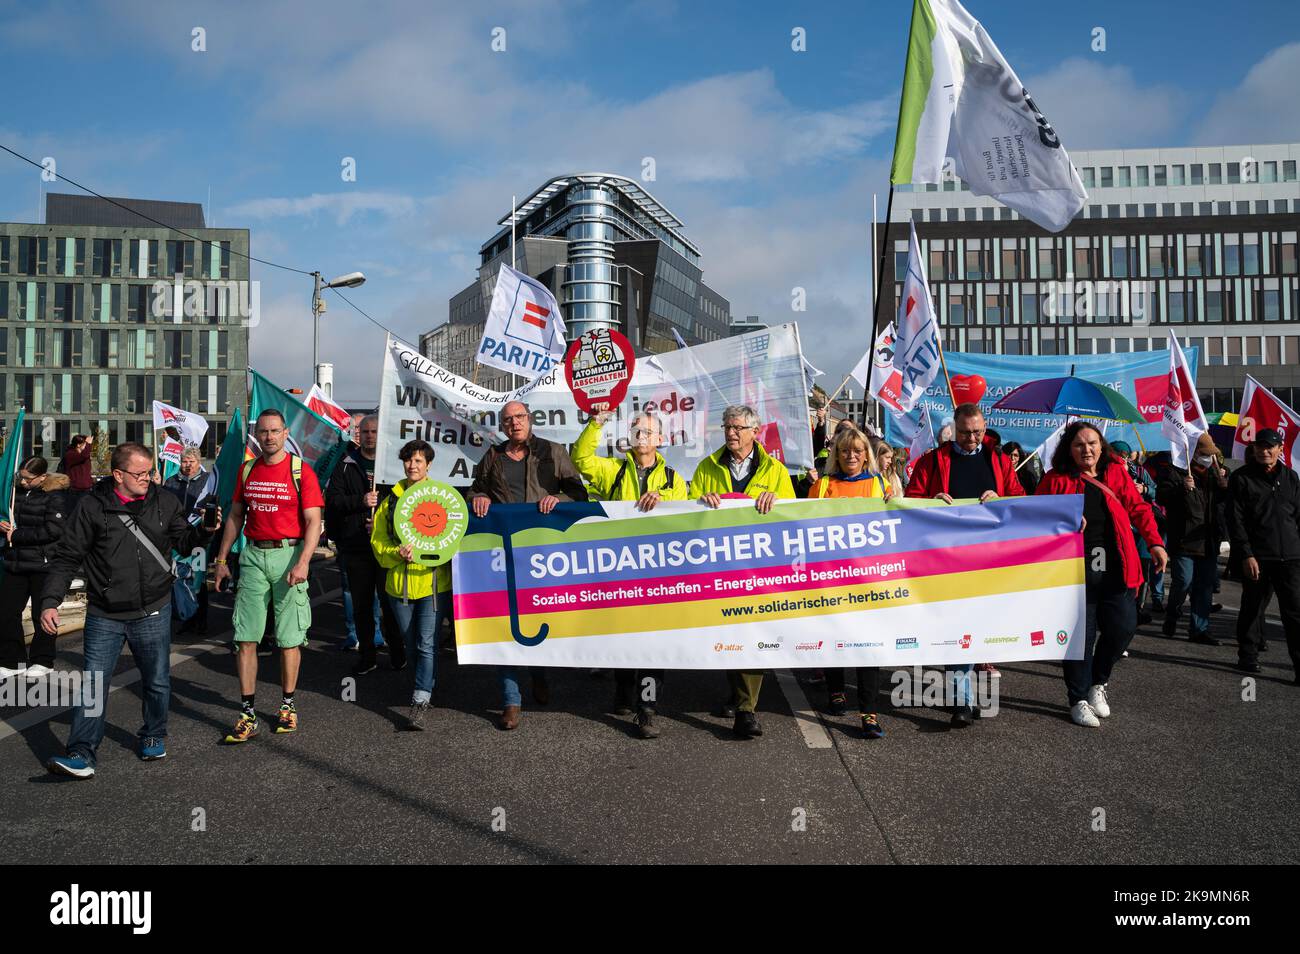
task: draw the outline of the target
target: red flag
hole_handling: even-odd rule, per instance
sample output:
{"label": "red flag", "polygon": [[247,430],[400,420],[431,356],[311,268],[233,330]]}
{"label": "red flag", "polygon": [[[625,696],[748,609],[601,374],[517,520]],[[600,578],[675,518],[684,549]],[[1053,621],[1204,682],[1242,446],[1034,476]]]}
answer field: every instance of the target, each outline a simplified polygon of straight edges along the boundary
{"label": "red flag", "polygon": [[352,415],[345,409],[330,399],[323,391],[318,384],[314,384],[307,398],[307,406],[318,415],[334,424],[346,434],[350,432],[352,424]]}
{"label": "red flag", "polygon": [[1241,406],[1238,425],[1234,435],[1232,455],[1234,459],[1245,460],[1247,446],[1252,444],[1259,431],[1269,428],[1278,431],[1283,439],[1281,464],[1300,471],[1293,450],[1297,437],[1300,433],[1300,416],[1252,377],[1247,376]]}

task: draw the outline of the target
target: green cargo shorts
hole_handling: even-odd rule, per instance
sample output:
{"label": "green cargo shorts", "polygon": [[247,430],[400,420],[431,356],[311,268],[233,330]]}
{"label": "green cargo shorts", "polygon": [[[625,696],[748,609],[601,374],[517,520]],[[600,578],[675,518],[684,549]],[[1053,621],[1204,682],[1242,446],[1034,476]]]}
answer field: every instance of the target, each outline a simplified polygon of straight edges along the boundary
{"label": "green cargo shorts", "polygon": [[240,554],[240,572],[232,617],[236,642],[260,642],[264,635],[268,605],[274,600],[276,644],[282,649],[303,646],[307,641],[307,633],[311,623],[311,608],[307,583],[290,586],[286,579],[287,573],[300,557],[303,548],[301,544],[292,548],[262,549],[247,544]]}

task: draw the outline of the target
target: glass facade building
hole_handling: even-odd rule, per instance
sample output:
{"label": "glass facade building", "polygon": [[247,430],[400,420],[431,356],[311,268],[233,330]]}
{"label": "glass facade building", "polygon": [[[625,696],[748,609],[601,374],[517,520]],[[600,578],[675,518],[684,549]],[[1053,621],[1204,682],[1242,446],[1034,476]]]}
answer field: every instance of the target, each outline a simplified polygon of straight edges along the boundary
{"label": "glass facade building", "polygon": [[[518,205],[515,214],[515,267],[547,284],[560,302],[570,339],[592,328],[614,328],[626,334],[641,352],[662,352],[676,347],[673,330],[691,345],[728,336],[730,303],[702,282],[699,250],[682,234],[683,224],[632,178],[604,174],[580,174],[552,178]],[[421,351],[441,365],[490,387],[507,388],[507,374],[478,367],[474,359],[500,264],[510,262],[511,217],[508,213],[497,224],[501,227],[480,249],[479,279],[450,300],[448,322],[421,336]]]}
{"label": "glass facade building", "polygon": [[1297,262],[1297,233],[1300,229],[1300,144],[1074,152],[1071,156],[1089,193],[1088,204],[1064,231],[1054,236],[988,197],[973,196],[959,180],[908,188],[895,193],[892,255],[881,287],[895,292],[884,308],[895,307],[906,262],[908,216],[915,222],[947,348],[966,352],[1030,355],[1130,353],[1166,348],[1171,326],[1184,345],[1200,348],[1198,383],[1205,411],[1237,411],[1245,370],[1294,406],[1300,399],[1300,273]]}
{"label": "glass facade building", "polygon": [[[212,459],[223,438],[230,409],[245,405],[249,315],[255,301],[248,282],[249,231],[206,228],[200,204],[114,199],[127,209],[93,197],[48,194],[44,224],[0,223],[0,416],[11,422],[20,406],[26,409],[23,452],[58,460],[74,433],[104,435],[97,448],[132,439],[153,446],[152,401],[160,400],[206,416],[211,424],[202,452]],[[158,226],[135,212],[187,231],[194,239]]]}

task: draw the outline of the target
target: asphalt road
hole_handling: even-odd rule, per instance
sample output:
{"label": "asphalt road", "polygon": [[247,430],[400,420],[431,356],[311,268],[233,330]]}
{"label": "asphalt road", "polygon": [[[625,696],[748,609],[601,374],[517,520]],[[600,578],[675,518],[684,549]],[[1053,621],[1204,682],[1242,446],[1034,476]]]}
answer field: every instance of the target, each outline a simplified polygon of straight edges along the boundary
{"label": "asphalt road", "polygon": [[[520,730],[506,735],[495,728],[497,693],[492,673],[440,653],[438,686],[425,733],[400,732],[411,674],[382,668],[359,680],[355,703],[340,698],[355,655],[337,650],[343,615],[331,562],[316,562],[317,623],[297,697],[303,728],[293,737],[269,733],[238,748],[218,744],[233,721],[238,697],[232,657],[218,642],[175,642],[168,759],[141,764],[133,753],[140,713],[138,682],[113,691],[97,778],[83,783],[47,776],[42,761],[62,751],[69,716],[0,709],[0,855],[10,863],[557,862],[1075,863],[1295,863],[1300,860],[1300,747],[1296,739],[1300,698],[1277,624],[1252,701],[1245,701],[1233,645],[1207,647],[1161,638],[1155,625],[1143,628],[1110,684],[1114,716],[1094,731],[1069,722],[1059,665],[1021,663],[1003,666],[998,714],[965,731],[950,731],[945,712],[916,707],[885,713],[886,738],[868,743],[857,732],[856,717],[798,714],[825,703],[824,687],[768,677],[760,705],[763,739],[733,740],[729,722],[709,715],[724,686],[718,672],[673,672],[664,690],[660,740],[634,739],[627,719],[609,715],[613,677],[568,669],[552,672],[550,706],[526,705]],[[257,706],[266,717],[279,705],[278,684],[264,657]],[[80,667],[79,638],[61,640],[59,668]],[[1227,608],[1214,620],[1214,634],[1230,639],[1235,615]],[[228,612],[214,606],[212,633],[228,629]],[[1221,601],[1239,606],[1238,587],[1225,580]],[[118,675],[134,672],[125,653]]]}

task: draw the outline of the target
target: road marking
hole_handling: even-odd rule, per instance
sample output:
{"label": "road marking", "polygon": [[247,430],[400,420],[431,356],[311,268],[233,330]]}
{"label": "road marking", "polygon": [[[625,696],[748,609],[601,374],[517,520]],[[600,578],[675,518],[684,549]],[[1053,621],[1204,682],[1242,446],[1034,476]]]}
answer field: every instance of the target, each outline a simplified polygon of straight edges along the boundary
{"label": "road marking", "polygon": [[775,675],[791,709],[807,747],[813,749],[833,748],[833,742],[818,714],[812,709],[802,688],[795,676],[790,670],[776,670]]}
{"label": "road marking", "polygon": [[[42,707],[30,709],[0,723],[0,741],[70,711],[70,707]],[[229,638],[233,635],[233,629],[229,629],[215,637],[186,647],[169,655],[169,669],[173,670],[181,664],[213,651],[228,651]],[[133,667],[115,676],[109,690],[110,694],[141,681],[140,669]],[[310,601],[313,607],[340,597],[342,591],[340,587],[321,594]]]}

